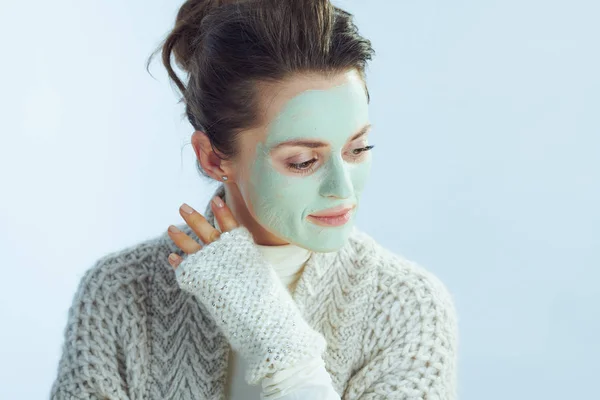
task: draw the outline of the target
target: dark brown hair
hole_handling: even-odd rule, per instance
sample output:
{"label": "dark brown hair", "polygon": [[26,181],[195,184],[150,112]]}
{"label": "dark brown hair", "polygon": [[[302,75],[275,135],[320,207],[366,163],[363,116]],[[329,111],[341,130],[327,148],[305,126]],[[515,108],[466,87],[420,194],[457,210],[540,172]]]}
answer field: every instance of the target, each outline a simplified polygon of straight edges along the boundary
{"label": "dark brown hair", "polygon": [[[365,78],[365,66],[374,54],[370,41],[359,35],[351,14],[333,5],[327,0],[188,0],[181,7],[176,18],[175,26],[161,45],[148,59],[148,68],[155,53],[162,50],[162,60],[170,77],[182,93],[188,119],[194,129],[205,132],[214,148],[227,158],[237,155],[236,139],[239,132],[259,124],[258,83],[277,83],[295,73],[317,73],[329,75],[355,69]],[[182,83],[170,64],[173,53],[177,65],[188,74],[187,86]]]}

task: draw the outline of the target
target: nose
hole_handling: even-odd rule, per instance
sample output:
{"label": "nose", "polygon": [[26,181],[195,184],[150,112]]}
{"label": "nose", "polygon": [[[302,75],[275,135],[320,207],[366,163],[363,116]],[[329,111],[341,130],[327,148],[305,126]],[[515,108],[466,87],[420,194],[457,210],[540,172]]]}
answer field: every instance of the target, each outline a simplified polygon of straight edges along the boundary
{"label": "nose", "polygon": [[325,170],[322,182],[320,186],[320,195],[326,197],[334,197],[344,199],[350,198],[353,193],[353,185],[350,176],[349,167],[341,157],[332,157],[329,162]]}

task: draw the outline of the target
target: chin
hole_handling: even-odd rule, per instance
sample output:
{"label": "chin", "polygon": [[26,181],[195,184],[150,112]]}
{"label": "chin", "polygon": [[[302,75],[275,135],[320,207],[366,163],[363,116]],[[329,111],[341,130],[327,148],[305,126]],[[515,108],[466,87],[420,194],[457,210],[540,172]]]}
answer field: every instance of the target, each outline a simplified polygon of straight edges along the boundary
{"label": "chin", "polygon": [[297,244],[299,246],[311,251],[320,253],[324,253],[335,252],[339,250],[345,246],[348,241],[349,234],[341,235],[339,233],[334,236],[330,234],[328,235],[318,235],[310,239]]}

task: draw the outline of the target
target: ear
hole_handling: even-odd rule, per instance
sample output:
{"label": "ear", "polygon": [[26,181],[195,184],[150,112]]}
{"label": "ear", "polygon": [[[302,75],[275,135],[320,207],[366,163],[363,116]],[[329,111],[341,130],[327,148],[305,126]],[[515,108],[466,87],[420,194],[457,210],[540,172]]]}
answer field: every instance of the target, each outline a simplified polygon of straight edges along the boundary
{"label": "ear", "polygon": [[220,158],[216,150],[212,148],[209,138],[203,131],[195,131],[192,136],[191,142],[200,165],[205,172],[214,179],[218,181],[222,181],[222,176],[226,175],[230,176],[231,172],[227,166],[225,161]]}

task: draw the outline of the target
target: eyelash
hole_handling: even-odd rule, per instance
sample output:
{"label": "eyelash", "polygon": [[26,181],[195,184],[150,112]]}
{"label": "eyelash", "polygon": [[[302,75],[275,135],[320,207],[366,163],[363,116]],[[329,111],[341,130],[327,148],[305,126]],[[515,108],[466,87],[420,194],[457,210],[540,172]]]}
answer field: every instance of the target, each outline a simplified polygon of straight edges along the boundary
{"label": "eyelash", "polygon": [[[302,163],[288,163],[287,166],[288,169],[300,174],[304,175],[309,174],[313,171],[312,165],[318,160],[315,158],[311,159]],[[371,150],[375,145],[370,145],[362,148],[353,149],[352,152],[357,158],[361,153]]]}

